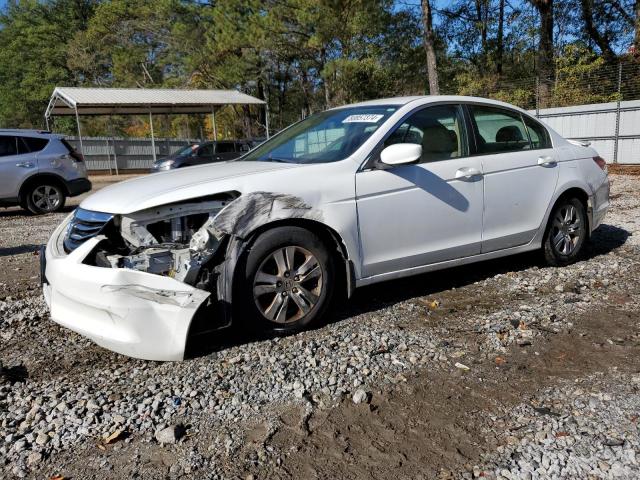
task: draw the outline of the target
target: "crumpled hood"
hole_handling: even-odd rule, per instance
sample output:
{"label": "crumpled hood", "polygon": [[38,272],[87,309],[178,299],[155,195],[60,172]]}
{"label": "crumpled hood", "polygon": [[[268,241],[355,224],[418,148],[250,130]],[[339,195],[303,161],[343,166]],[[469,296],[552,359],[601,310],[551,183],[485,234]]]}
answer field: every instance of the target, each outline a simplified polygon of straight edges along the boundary
{"label": "crumpled hood", "polygon": [[178,169],[165,172],[151,174],[125,181],[103,188],[90,196],[81,203],[80,207],[87,210],[117,214],[127,214],[153,207],[232,190],[238,187],[233,187],[234,180],[240,180],[247,176],[272,174],[293,168],[298,168],[303,165],[295,164],[264,162],[232,161]]}

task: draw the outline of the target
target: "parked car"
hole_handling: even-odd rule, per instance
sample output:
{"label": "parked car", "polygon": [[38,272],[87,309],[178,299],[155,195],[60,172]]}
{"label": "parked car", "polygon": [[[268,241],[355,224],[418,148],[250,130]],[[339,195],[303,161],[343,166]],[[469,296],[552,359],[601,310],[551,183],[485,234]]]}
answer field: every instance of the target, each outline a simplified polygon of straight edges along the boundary
{"label": "parked car", "polygon": [[249,151],[252,147],[251,141],[211,141],[188,146],[169,156],[158,160],[154,163],[151,169],[152,172],[168,170],[185,167],[232,160],[241,156]]}
{"label": "parked car", "polygon": [[91,190],[91,184],[87,177],[87,170],[82,156],[61,136],[42,131],[0,129],[0,205],[5,207],[19,205],[35,214],[41,214],[59,211],[64,207],[67,197],[75,196]]}
{"label": "parked car", "polygon": [[431,96],[382,99],[338,108],[315,114],[283,131],[238,160],[143,177],[113,185],[90,196],[55,231],[42,255],[44,292],[53,320],[115,351],[140,358],[160,360],[183,359],[187,337],[245,321],[245,326],[290,333],[319,322],[332,300],[351,294],[356,287],[459,265],[539,249],[549,265],[562,266],[576,261],[592,231],[602,222],[609,205],[609,185],[606,164],[593,148],[566,140],[525,111],[505,103],[471,97]]}

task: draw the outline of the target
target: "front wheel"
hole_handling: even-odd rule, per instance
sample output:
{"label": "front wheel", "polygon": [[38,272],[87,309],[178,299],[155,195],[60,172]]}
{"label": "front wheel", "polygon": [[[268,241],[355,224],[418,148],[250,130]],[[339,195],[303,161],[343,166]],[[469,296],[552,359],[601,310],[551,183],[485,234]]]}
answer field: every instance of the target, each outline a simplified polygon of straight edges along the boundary
{"label": "front wheel", "polygon": [[550,215],[549,221],[543,242],[543,252],[546,262],[552,266],[564,266],[575,262],[580,256],[587,234],[587,220],[585,208],[582,202],[575,198],[568,198],[559,201]]}
{"label": "front wheel", "polygon": [[26,195],[26,206],[29,211],[37,215],[61,211],[66,201],[66,197],[64,192],[60,186],[54,183],[34,184],[28,191]]}
{"label": "front wheel", "polygon": [[333,295],[335,274],[334,263],[321,239],[308,230],[298,227],[278,227],[264,233],[258,237],[247,255],[243,278],[239,279],[242,306],[250,321],[257,322],[260,329],[282,332],[292,332],[306,328],[319,321],[329,304]]}

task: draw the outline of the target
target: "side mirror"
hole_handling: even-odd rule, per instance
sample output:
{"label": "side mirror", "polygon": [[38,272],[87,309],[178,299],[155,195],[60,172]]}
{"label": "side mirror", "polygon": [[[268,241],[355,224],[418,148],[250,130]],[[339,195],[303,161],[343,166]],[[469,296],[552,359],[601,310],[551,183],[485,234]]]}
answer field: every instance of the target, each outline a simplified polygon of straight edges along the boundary
{"label": "side mirror", "polygon": [[422,145],[411,143],[399,143],[387,147],[380,153],[380,158],[383,163],[389,165],[397,165],[413,163],[420,159],[422,155]]}

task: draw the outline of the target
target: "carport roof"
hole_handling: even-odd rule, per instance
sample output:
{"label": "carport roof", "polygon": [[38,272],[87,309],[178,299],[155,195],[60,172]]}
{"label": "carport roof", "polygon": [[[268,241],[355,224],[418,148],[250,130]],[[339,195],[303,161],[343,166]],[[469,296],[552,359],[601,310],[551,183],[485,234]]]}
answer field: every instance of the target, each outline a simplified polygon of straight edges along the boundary
{"label": "carport roof", "polygon": [[211,113],[213,108],[223,105],[261,105],[266,102],[235,90],[197,90],[163,89],[121,88],[98,88],[56,87],[51,97],[45,116],[48,118],[55,115],[76,115],[76,109],[78,115],[144,114],[153,113]]}

